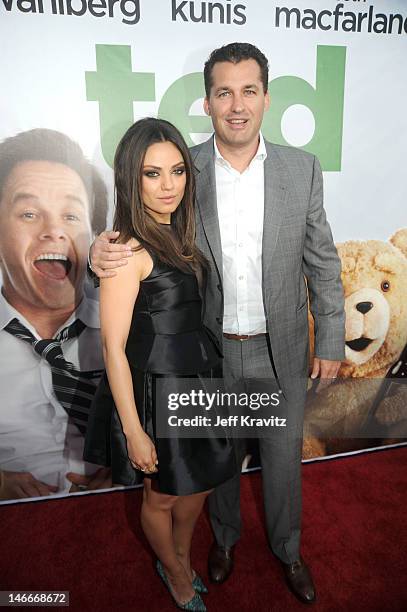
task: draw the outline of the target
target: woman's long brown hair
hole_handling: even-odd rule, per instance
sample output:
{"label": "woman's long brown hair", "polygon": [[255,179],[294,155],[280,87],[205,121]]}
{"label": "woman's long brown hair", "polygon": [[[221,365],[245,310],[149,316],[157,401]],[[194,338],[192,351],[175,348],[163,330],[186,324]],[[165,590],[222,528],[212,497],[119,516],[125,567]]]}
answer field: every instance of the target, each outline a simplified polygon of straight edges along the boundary
{"label": "woman's long brown hair", "polygon": [[[120,242],[126,242],[131,238],[136,238],[140,243],[140,247],[152,252],[162,261],[169,265],[185,271],[207,266],[206,259],[195,244],[195,214],[194,210],[195,184],[192,160],[187,146],[180,132],[170,123],[161,119],[145,118],[132,125],[123,136],[117,148],[114,159],[115,201],[114,230],[120,231]],[[170,233],[151,216],[145,208],[142,199],[141,190],[143,166],[146,152],[149,146],[162,142],[172,142],[177,148],[183,157],[186,173],[186,183],[184,195],[178,207],[171,215],[171,225],[174,231]],[[175,233],[175,239],[171,236]]]}

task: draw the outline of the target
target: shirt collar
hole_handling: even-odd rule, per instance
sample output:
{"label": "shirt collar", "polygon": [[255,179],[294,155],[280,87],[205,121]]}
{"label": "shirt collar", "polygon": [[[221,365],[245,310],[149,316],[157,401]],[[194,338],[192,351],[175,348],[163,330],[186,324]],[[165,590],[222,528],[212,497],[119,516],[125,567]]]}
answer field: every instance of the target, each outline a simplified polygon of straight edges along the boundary
{"label": "shirt collar", "polygon": [[[253,161],[256,160],[264,161],[267,156],[267,152],[265,144],[264,138],[261,132],[259,134],[259,143],[257,151],[255,155],[251,161],[249,167]],[[220,164],[224,166],[231,167],[230,163],[223,157],[218,148],[216,141],[216,134],[213,139],[214,145],[215,160]]]}
{"label": "shirt collar", "polygon": [[74,321],[74,320],[79,319],[88,327],[98,329],[100,328],[99,309],[99,304],[97,301],[90,298],[86,296],[84,296],[81,302],[76,309],[72,314],[68,321],[66,321],[62,327],[65,327]]}
{"label": "shirt collar", "polygon": [[[79,319],[88,327],[98,329],[100,328],[99,315],[99,309],[98,302],[85,296],[84,296],[81,302],[69,318],[59,329],[59,331],[71,324],[75,319]],[[8,303],[1,291],[0,292],[0,329],[2,330],[12,319],[16,318],[34,334],[38,336],[37,332],[31,323],[20,313]]]}

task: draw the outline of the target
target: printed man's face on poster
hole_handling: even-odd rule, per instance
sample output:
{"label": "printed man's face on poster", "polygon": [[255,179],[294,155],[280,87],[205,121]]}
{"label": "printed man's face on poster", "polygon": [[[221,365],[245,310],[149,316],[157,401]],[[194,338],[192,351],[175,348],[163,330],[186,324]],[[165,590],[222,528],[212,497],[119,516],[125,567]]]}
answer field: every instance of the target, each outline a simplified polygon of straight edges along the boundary
{"label": "printed man's face on poster", "polygon": [[88,197],[83,181],[74,170],[63,164],[45,161],[25,161],[16,165],[7,177],[0,199],[0,255],[4,292],[9,302],[15,307],[58,309],[75,307],[81,300],[88,250],[92,235]]}

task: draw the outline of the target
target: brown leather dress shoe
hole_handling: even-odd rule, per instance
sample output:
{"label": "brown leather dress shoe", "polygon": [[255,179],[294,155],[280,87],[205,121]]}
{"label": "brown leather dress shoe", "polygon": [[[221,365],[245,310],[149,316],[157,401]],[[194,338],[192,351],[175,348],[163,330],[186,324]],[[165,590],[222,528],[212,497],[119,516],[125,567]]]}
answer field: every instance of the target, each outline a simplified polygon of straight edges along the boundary
{"label": "brown leather dress shoe", "polygon": [[299,600],[304,603],[313,603],[316,599],[316,593],[315,588],[310,571],[301,556],[299,560],[290,564],[282,563],[282,565],[287,583],[290,589]]}
{"label": "brown leather dress shoe", "polygon": [[211,582],[219,584],[227,580],[233,569],[233,547],[227,547],[219,546],[215,541],[211,547],[208,559],[208,571]]}

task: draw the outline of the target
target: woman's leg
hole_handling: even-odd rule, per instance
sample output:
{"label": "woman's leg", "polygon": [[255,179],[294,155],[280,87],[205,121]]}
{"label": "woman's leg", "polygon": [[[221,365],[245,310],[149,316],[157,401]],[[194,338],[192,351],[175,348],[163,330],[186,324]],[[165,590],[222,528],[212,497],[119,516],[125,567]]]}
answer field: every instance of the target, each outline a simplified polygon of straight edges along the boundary
{"label": "woman's leg", "polygon": [[164,567],[164,570],[172,588],[175,598],[180,603],[185,603],[191,599],[195,594],[191,581],[177,555],[175,550],[172,532],[173,527],[171,513],[174,506],[180,498],[164,494],[154,490],[151,486],[151,482],[147,477],[144,481],[143,501],[141,511],[141,522],[143,530],[152,548]]}
{"label": "woman's leg", "polygon": [[178,497],[172,508],[172,517],[173,521],[172,528],[172,533],[175,551],[178,558],[185,569],[190,579],[192,580],[192,574],[190,558],[191,541],[196,522],[202,510],[206,498],[211,491],[204,492],[185,496]]}

